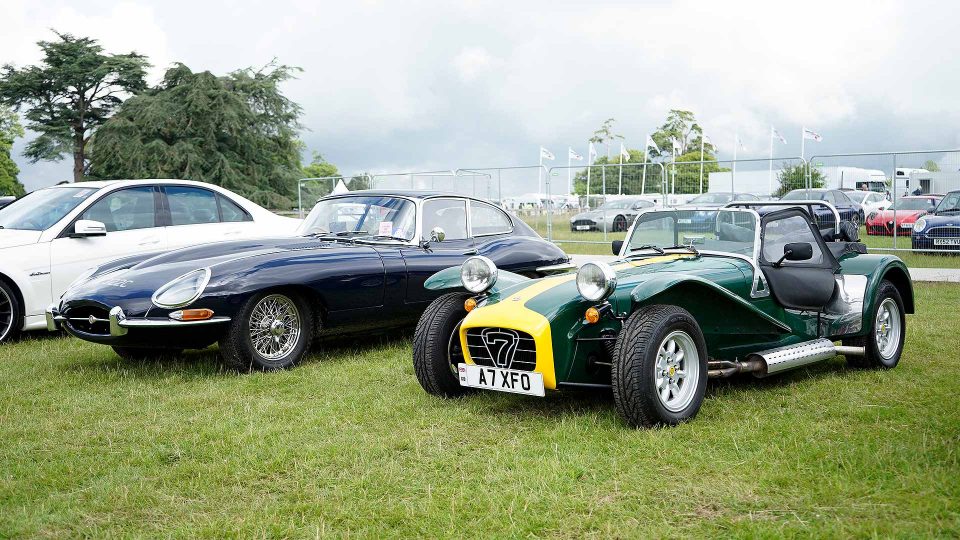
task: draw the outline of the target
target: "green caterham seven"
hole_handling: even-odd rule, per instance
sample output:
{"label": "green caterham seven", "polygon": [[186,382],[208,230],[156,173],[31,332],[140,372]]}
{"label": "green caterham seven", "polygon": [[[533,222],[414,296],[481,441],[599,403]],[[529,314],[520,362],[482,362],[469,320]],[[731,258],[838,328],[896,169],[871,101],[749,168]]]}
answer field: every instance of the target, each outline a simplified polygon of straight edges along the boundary
{"label": "green caterham seven", "polygon": [[[417,379],[428,393],[446,397],[458,396],[478,388],[538,396],[551,389],[610,386],[618,412],[632,426],[672,425],[693,418],[701,406],[708,378],[747,373],[762,377],[844,354],[849,365],[860,368],[892,368],[898,364],[905,339],[905,315],[915,311],[911,277],[904,263],[896,256],[871,254],[857,241],[855,228],[841,222],[835,208],[821,201],[791,201],[789,208],[780,203],[735,203],[724,209],[651,210],[638,216],[623,242],[613,242],[619,258],[611,264],[595,262],[548,277],[532,279],[497,269],[491,261],[479,256],[433,275],[426,283],[427,288],[452,290],[434,301],[421,318],[416,329],[413,357]],[[823,231],[810,208],[814,205],[827,206],[836,219]]]}

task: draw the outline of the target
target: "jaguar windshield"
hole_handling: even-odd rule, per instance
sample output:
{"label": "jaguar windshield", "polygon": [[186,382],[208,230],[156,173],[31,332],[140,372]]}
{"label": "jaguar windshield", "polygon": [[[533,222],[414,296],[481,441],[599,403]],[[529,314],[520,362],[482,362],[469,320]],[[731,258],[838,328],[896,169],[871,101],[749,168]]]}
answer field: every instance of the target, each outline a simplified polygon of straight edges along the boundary
{"label": "jaguar windshield", "polygon": [[655,253],[663,249],[687,246],[696,250],[728,253],[752,257],[755,251],[757,227],[757,217],[754,212],[740,209],[726,209],[706,211],[677,209],[652,211],[643,214],[638,218],[626,243],[625,255],[650,251]]}
{"label": "jaguar windshield", "polygon": [[379,196],[347,196],[321,200],[317,203],[300,227],[299,234],[308,235],[360,238],[365,237],[401,240],[410,240],[415,236],[416,218],[416,205],[407,199]]}

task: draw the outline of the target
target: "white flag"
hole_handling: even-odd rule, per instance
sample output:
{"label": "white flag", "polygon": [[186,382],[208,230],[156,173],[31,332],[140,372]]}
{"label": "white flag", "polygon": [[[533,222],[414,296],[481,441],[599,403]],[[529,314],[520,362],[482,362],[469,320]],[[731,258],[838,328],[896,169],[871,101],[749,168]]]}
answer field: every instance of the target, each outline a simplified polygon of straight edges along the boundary
{"label": "white flag", "polygon": [[741,140],[738,134],[735,136],[736,142],[737,147],[738,145],[739,150],[745,151],[746,149],[743,144],[742,138]]}
{"label": "white flag", "polygon": [[682,145],[680,143],[676,138],[671,138],[672,148],[672,152],[674,156],[679,155],[683,153]]}
{"label": "white flag", "polygon": [[588,154],[588,160],[591,164],[595,160],[597,156],[597,152],[593,144],[594,143],[589,143]]}
{"label": "white flag", "polygon": [[540,157],[544,159],[553,160],[555,159],[555,156],[548,150],[541,146],[540,149]]}
{"label": "white flag", "polygon": [[817,142],[821,142],[823,137],[819,134],[807,128],[803,128],[803,139],[809,139],[813,140]]}
{"label": "white flag", "polygon": [[568,155],[569,159],[580,161],[584,160],[583,159],[583,156],[579,154],[570,147],[568,147]]}
{"label": "white flag", "polygon": [[647,135],[646,142],[646,147],[655,149],[658,154],[662,152],[650,135]]}
{"label": "white flag", "polygon": [[630,155],[628,150],[624,147],[623,143],[620,143],[620,156],[621,156],[627,161],[631,160],[630,159]]}
{"label": "white flag", "polygon": [[783,144],[787,144],[787,142],[783,136],[773,127],[771,127],[771,136],[780,140]]}

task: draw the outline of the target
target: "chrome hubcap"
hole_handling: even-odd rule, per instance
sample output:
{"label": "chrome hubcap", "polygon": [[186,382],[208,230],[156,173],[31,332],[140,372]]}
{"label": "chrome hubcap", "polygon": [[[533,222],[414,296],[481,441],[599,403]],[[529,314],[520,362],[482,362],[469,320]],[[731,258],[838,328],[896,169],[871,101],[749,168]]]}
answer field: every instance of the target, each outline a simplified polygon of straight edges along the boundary
{"label": "chrome hubcap", "polygon": [[679,412],[686,408],[693,400],[700,375],[700,368],[699,355],[692,337],[682,331],[674,331],[664,338],[658,349],[655,371],[655,379],[658,396],[662,405],[671,412]]}
{"label": "chrome hubcap", "polygon": [[250,333],[251,341],[256,352],[264,358],[270,360],[278,360],[286,357],[293,351],[299,342],[300,336],[301,323],[298,310],[293,302],[285,296],[277,294],[267,296],[258,302],[251,313],[250,322]]}
{"label": "chrome hubcap", "polygon": [[901,330],[899,309],[895,301],[891,298],[887,298],[881,304],[877,312],[874,328],[875,330],[875,338],[878,351],[883,358],[888,359],[892,358],[896,353],[899,346]]}

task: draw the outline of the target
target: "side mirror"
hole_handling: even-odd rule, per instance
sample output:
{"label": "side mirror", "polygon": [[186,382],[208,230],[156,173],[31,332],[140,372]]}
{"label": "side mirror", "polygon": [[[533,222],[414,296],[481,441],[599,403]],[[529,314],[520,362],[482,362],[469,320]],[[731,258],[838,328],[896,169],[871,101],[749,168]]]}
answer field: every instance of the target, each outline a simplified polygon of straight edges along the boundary
{"label": "side mirror", "polygon": [[88,220],[78,220],[74,226],[74,231],[71,237],[76,238],[80,238],[101,236],[105,236],[107,233],[106,227],[104,223],[98,221]]}
{"label": "side mirror", "polygon": [[928,208],[926,212],[928,214],[932,214],[935,212],[935,208],[937,207],[932,206]]}
{"label": "side mirror", "polygon": [[622,240],[616,240],[612,241],[612,253],[615,255],[619,255],[622,249],[624,241]]}
{"label": "side mirror", "polygon": [[431,242],[443,242],[445,239],[445,231],[440,227],[434,227],[430,233],[430,238]]}
{"label": "side mirror", "polygon": [[802,261],[811,259],[813,255],[813,249],[810,243],[799,242],[801,243],[789,243],[785,245],[783,249],[784,253],[782,257],[773,265],[779,268],[785,260],[794,261]]}

